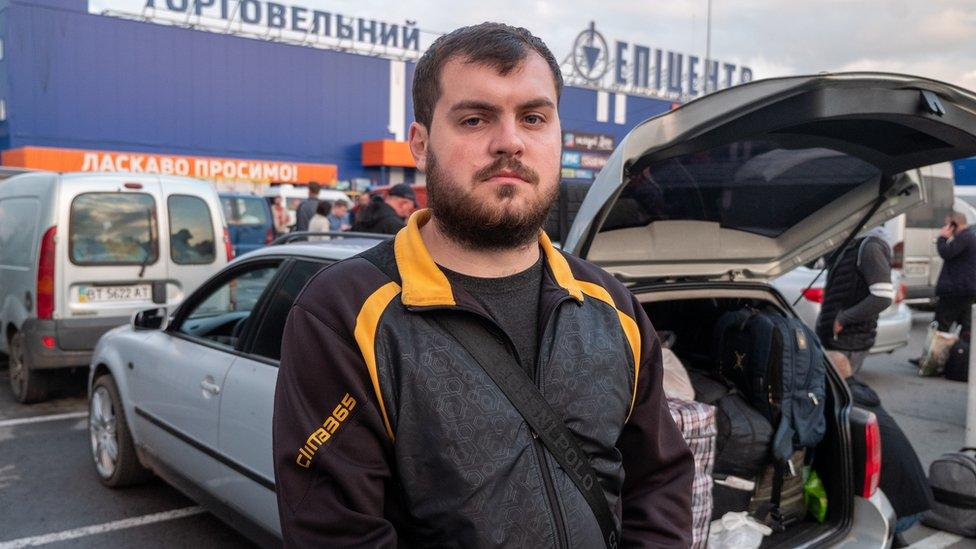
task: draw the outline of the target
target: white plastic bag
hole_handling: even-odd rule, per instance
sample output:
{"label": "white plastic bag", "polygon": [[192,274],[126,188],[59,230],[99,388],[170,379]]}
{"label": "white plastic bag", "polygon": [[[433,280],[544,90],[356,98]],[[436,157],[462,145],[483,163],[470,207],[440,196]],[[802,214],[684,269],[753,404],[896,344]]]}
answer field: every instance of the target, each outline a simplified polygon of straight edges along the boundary
{"label": "white plastic bag", "polygon": [[771,534],[772,530],[749,516],[747,512],[728,512],[720,519],[712,522],[708,539],[708,549],[754,549],[759,547],[764,537]]}
{"label": "white plastic bag", "polygon": [[950,349],[958,340],[961,329],[960,325],[954,323],[948,332],[937,331],[937,322],[932,322],[927,333],[925,351],[919,366],[918,375],[924,377],[941,375],[947,362]]}

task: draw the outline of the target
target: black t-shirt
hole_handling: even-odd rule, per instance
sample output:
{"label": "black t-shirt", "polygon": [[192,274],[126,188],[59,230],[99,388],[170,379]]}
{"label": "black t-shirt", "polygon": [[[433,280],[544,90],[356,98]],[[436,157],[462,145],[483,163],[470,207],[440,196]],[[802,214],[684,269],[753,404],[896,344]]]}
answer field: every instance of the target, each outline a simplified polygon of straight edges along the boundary
{"label": "black t-shirt", "polygon": [[534,381],[538,349],[538,327],[539,305],[543,268],[542,257],[527,270],[508,276],[497,278],[486,278],[474,277],[441,268],[451,283],[462,288],[481,304],[499,326],[506,332],[513,342],[524,370]]}

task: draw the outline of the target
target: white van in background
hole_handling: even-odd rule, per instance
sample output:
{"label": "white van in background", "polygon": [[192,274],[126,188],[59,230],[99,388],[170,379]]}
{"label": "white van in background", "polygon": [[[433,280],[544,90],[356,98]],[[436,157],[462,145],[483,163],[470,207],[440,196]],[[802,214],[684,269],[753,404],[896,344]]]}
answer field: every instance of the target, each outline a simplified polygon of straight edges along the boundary
{"label": "white van in background", "polygon": [[154,306],[174,306],[232,258],[217,191],[207,182],[186,178],[140,174],[58,173],[36,172],[11,177],[0,184],[0,349],[8,354],[12,392],[19,402],[37,402],[47,395],[46,370],[87,365],[99,336],[113,327],[128,323],[133,313]]}
{"label": "white van in background", "polygon": [[[937,252],[936,243],[939,231],[944,224],[946,216],[953,210],[963,213],[970,224],[976,223],[976,208],[964,199],[969,189],[955,186],[951,164],[944,163],[909,172],[912,178],[923,178],[927,185],[926,202],[917,206],[905,214],[885,224],[894,242],[893,251],[893,268],[902,270],[906,294],[905,301],[913,306],[928,307],[934,303],[935,289],[943,261]],[[971,200],[976,200],[976,191],[971,196]]]}

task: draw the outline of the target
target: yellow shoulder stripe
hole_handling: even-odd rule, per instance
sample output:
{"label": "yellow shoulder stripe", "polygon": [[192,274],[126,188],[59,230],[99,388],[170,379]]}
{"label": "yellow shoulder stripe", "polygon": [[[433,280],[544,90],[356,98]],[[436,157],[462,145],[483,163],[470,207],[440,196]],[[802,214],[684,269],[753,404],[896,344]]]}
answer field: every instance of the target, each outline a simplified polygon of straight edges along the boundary
{"label": "yellow shoulder stripe", "polygon": [[376,366],[375,345],[376,330],[381,316],[389,304],[400,292],[400,286],[394,282],[389,282],[375,291],[365,302],[357,317],[354,335],[366,364],[387,433],[391,440],[395,438],[389,420],[380,388]]}
{"label": "yellow shoulder stripe", "polygon": [[639,377],[641,350],[640,332],[636,320],[618,309],[612,298],[605,288],[600,285],[576,279],[576,282],[584,294],[606,303],[616,310],[622,328],[631,347],[634,363],[634,381],[631,405],[627,415],[627,421],[633,409],[636,397],[637,385]]}

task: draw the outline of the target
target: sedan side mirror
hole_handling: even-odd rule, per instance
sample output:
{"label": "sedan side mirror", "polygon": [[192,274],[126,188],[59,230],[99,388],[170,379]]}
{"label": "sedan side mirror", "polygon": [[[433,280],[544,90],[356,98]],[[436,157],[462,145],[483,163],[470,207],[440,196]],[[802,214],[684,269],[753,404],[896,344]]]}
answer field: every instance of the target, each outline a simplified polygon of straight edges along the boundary
{"label": "sedan side mirror", "polygon": [[167,310],[164,306],[159,308],[149,309],[135,313],[131,323],[135,331],[160,330],[166,329],[169,319]]}

